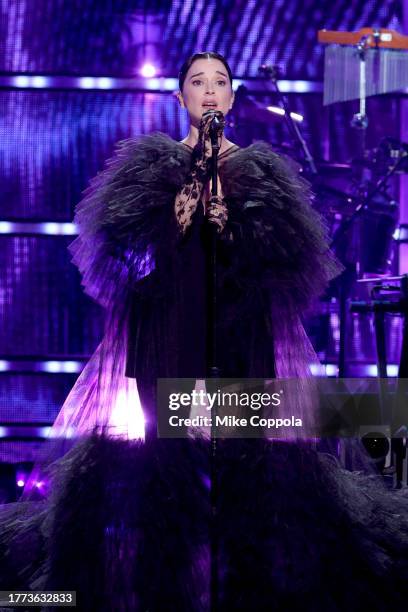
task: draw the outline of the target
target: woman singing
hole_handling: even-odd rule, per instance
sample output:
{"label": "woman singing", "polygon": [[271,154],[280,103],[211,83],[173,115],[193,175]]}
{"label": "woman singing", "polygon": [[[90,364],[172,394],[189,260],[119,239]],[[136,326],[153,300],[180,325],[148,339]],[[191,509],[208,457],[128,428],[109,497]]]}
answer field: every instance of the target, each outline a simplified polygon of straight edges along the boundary
{"label": "woman singing", "polygon": [[[54,468],[53,491],[48,499],[7,510],[6,533],[0,541],[7,554],[0,580],[0,588],[74,589],[80,610],[176,611],[207,611],[216,605],[210,598],[209,495],[209,442],[205,439],[163,439],[157,436],[156,379],[162,378],[204,379],[208,372],[208,295],[207,273],[209,236],[215,227],[217,247],[217,322],[218,364],[222,378],[310,378],[310,366],[317,359],[303,329],[302,316],[341,268],[330,251],[325,228],[311,205],[308,185],[263,141],[241,149],[219,133],[218,196],[210,196],[211,155],[210,128],[215,113],[227,115],[234,102],[231,71],[225,59],[215,52],[193,54],[180,68],[178,100],[189,116],[190,130],[181,143],[160,132],[121,142],[113,159],[95,179],[76,211],[79,236],[71,246],[72,256],[82,275],[85,291],[106,308],[106,327],[103,341],[81,375],[53,426],[60,438],[80,439]],[[334,457],[317,452],[315,442],[264,439],[219,440],[217,462],[218,611],[283,610],[331,611],[403,609],[403,576],[407,569],[408,538],[407,499],[385,490],[375,477],[345,472]],[[133,429],[141,403],[144,431]],[[30,544],[22,555],[18,544],[24,539]]]}

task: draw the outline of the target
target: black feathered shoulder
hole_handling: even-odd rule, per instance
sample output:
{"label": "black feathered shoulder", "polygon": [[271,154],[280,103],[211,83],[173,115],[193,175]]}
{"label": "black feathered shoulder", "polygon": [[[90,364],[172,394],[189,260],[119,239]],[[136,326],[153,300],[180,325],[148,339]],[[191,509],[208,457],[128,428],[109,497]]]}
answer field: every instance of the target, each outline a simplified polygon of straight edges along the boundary
{"label": "black feathered shoulder", "polygon": [[106,167],[91,182],[76,210],[75,221],[79,231],[79,236],[70,247],[74,262],[80,270],[86,292],[104,306],[110,306],[126,288],[145,276],[154,268],[156,250],[168,237],[171,226],[175,223],[173,209],[175,195],[184,181],[190,167],[191,150],[164,134],[157,133],[119,142],[113,157],[106,162]]}
{"label": "black feathered shoulder", "polygon": [[239,150],[229,156],[220,170],[222,183],[229,210],[228,229],[232,235],[233,253],[232,273],[238,283],[257,284],[270,288],[280,299],[290,301],[303,309],[310,305],[311,301],[323,293],[331,279],[338,275],[342,268],[329,249],[329,239],[327,229],[320,215],[313,209],[310,185],[295,172],[284,159],[275,153],[267,143],[260,142]]}

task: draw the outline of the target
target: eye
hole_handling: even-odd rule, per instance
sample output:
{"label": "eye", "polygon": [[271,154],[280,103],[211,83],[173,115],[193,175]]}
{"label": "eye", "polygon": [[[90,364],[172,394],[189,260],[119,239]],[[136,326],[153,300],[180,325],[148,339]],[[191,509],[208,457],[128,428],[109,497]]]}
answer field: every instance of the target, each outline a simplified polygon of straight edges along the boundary
{"label": "eye", "polygon": [[192,81],[192,84],[195,86],[200,85],[202,82],[202,80],[198,79],[196,79]]}
{"label": "eye", "polygon": [[222,80],[218,80],[217,83],[217,85],[224,86],[226,85],[226,81]]}

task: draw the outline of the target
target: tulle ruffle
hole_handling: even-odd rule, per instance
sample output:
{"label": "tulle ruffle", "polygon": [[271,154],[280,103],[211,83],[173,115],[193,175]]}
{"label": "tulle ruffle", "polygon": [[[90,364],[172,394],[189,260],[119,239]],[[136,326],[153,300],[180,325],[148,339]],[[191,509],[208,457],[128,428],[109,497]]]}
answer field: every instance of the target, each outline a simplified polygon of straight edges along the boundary
{"label": "tulle ruffle", "polygon": [[217,515],[212,514],[208,484],[210,445],[202,440],[159,440],[133,443],[97,436],[82,440],[56,466],[55,486],[45,512],[44,504],[22,504],[18,514],[13,507],[0,510],[2,565],[0,588],[77,590],[78,609],[85,612],[163,610],[208,612],[212,607],[210,592],[210,522],[215,519],[219,554],[219,611],[229,611],[302,609],[306,612],[356,612],[363,609],[402,612],[406,607],[408,568],[408,500],[406,491],[387,491],[376,478],[343,470],[331,456],[318,453],[305,443],[289,444],[255,440],[223,440],[217,445]]}

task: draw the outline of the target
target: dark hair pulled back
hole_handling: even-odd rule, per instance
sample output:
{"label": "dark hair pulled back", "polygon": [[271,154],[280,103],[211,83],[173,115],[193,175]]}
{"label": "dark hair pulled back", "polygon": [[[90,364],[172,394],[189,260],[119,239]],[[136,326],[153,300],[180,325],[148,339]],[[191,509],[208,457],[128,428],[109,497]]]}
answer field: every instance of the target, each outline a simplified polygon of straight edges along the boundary
{"label": "dark hair pulled back", "polygon": [[225,58],[221,55],[215,52],[199,52],[192,55],[185,61],[180,70],[178,77],[179,83],[179,88],[181,92],[182,90],[187,73],[192,64],[197,60],[204,59],[216,59],[220,61],[224,66],[227,72],[231,85],[233,79],[231,70]]}

